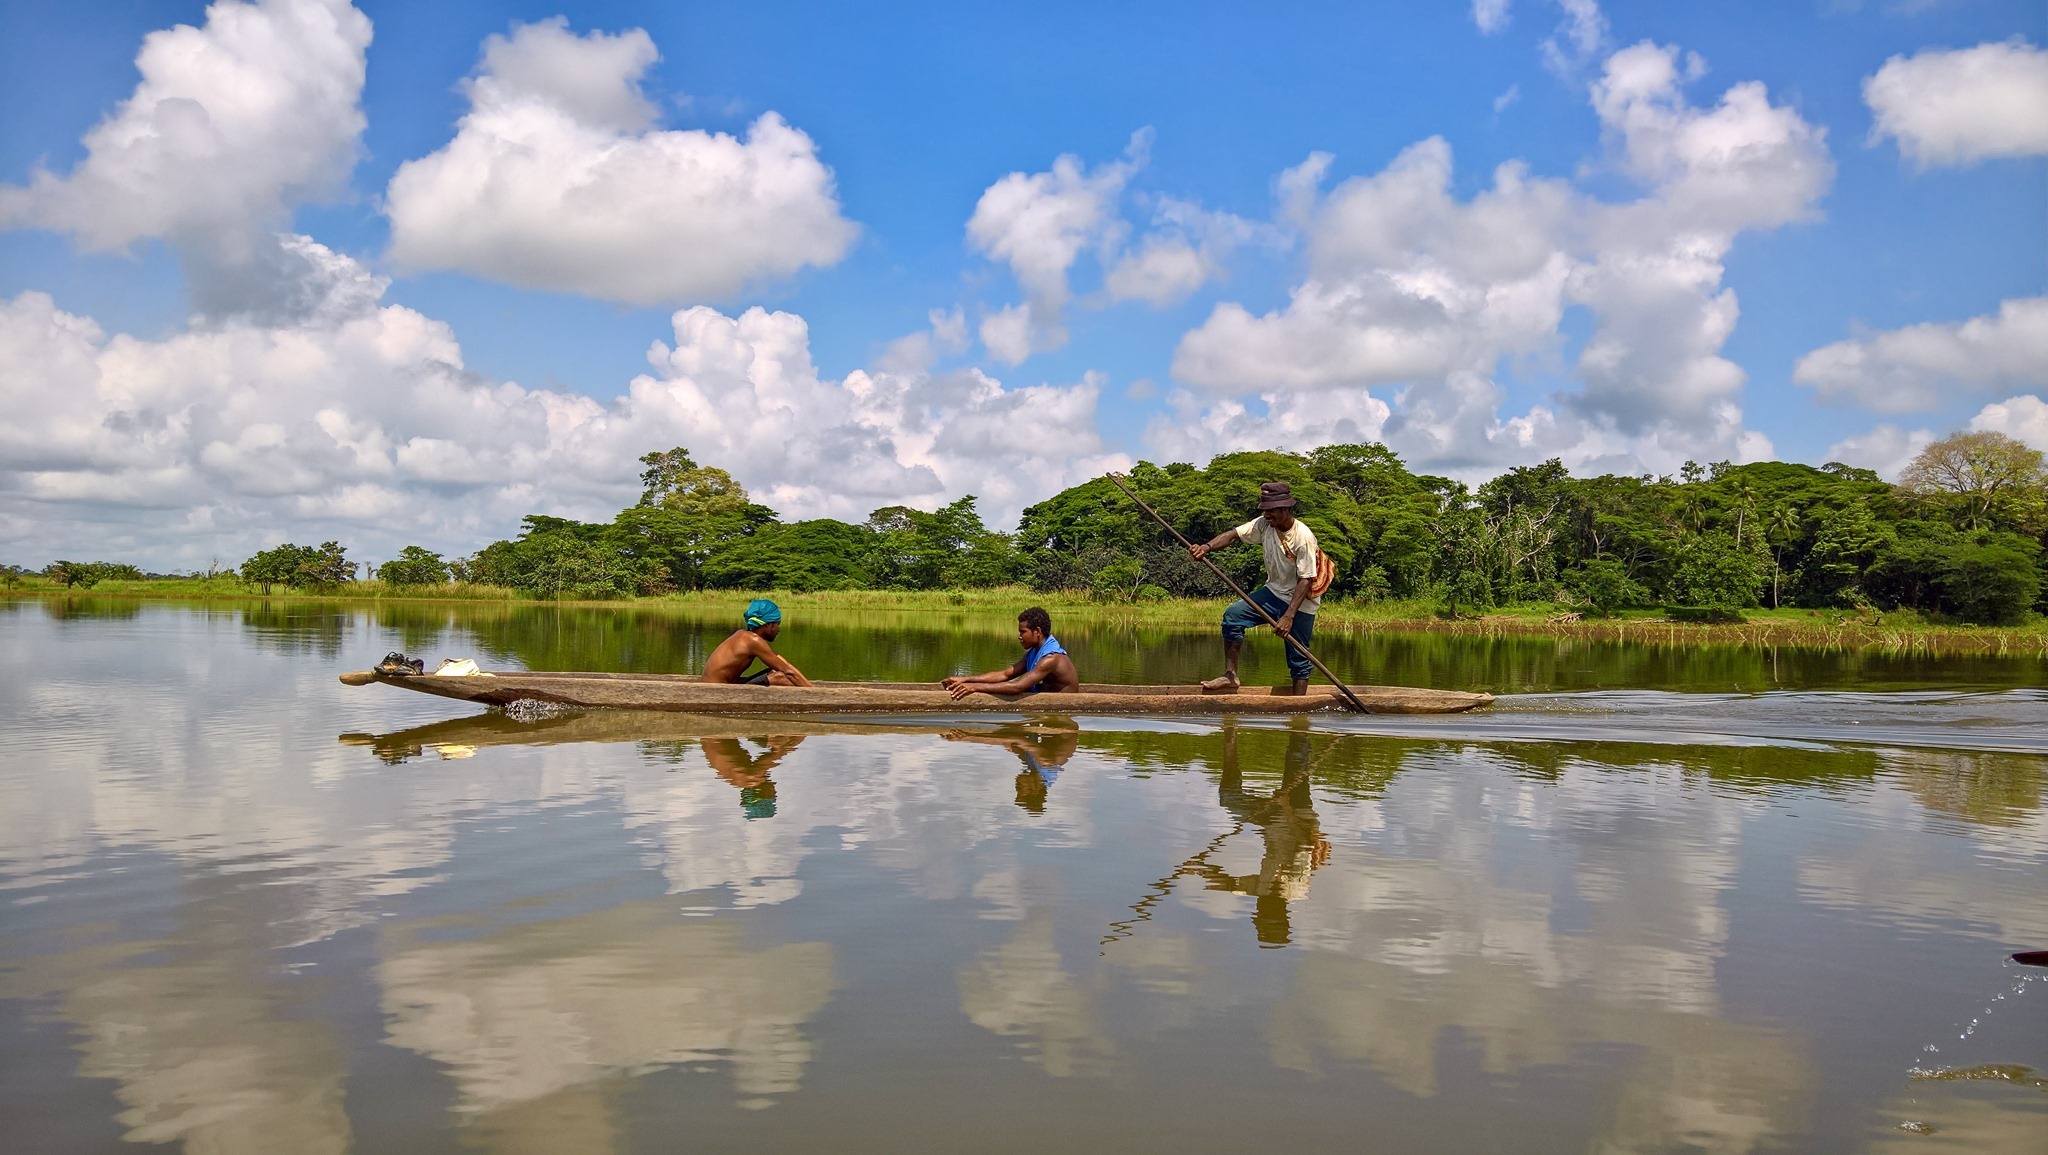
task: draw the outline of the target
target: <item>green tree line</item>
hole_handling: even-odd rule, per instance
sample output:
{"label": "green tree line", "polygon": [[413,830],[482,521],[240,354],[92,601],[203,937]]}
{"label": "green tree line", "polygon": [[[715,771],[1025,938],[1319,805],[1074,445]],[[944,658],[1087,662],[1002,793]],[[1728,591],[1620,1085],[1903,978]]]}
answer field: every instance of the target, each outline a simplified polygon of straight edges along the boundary
{"label": "green tree line", "polygon": [[[1191,539],[1201,540],[1251,517],[1260,481],[1288,480],[1302,503],[1300,511],[1338,567],[1337,597],[1429,599],[1453,614],[1524,602],[1564,602],[1601,614],[1641,605],[1664,605],[1711,615],[1760,606],[1909,608],[1971,622],[2008,623],[2041,606],[2048,497],[2041,453],[1997,433],[1967,433],[1928,446],[1893,486],[1866,469],[1775,463],[1688,465],[1676,476],[1571,476],[1557,460],[1510,470],[1477,487],[1412,471],[1384,445],[1338,445],[1303,453],[1253,452],[1217,456],[1206,465],[1140,463],[1128,478],[1134,489]],[[455,578],[521,588],[543,597],[606,597],[690,589],[939,589],[1026,583],[1041,591],[1085,590],[1108,600],[1218,595],[1222,585],[1104,478],[1073,486],[1025,510],[1016,534],[991,532],[967,496],[934,512],[887,506],[857,525],[828,519],[782,522],[725,473],[676,449],[643,457],[643,496],[607,524],[530,515],[521,534],[453,564]],[[1260,581],[1258,554],[1246,549],[1220,555],[1244,585]]]}
{"label": "green tree line", "polygon": [[[1205,465],[1139,463],[1126,482],[1193,541],[1251,518],[1260,481],[1291,482],[1305,520],[1340,570],[1333,595],[1357,600],[1420,599],[1451,615],[1522,603],[1568,604],[1593,615],[1659,605],[1679,616],[1725,616],[1758,606],[1898,610],[1973,623],[2008,624],[2048,608],[2048,480],[2041,453],[1998,433],[1962,433],[1928,445],[1892,485],[1865,469],[1780,462],[1686,464],[1677,476],[1572,476],[1557,460],[1509,470],[1478,486],[1412,471],[1384,444],[1222,454]],[[826,518],[784,522],[723,471],[678,448],[644,455],[641,498],[606,523],[530,514],[518,535],[452,560],[415,544],[373,572],[397,587],[463,582],[509,587],[539,598],[601,599],[703,589],[952,589],[1017,584],[1120,601],[1223,594],[1222,584],[1103,477],[1068,488],[1026,509],[1015,534],[990,531],[970,495],[934,511],[886,506],[856,524]],[[338,542],[315,547],[287,544],[249,558],[238,576],[261,587],[334,588],[356,573]],[[1245,548],[1216,555],[1242,585],[1262,581],[1259,553]],[[107,563],[58,563],[49,572],[104,574]]]}

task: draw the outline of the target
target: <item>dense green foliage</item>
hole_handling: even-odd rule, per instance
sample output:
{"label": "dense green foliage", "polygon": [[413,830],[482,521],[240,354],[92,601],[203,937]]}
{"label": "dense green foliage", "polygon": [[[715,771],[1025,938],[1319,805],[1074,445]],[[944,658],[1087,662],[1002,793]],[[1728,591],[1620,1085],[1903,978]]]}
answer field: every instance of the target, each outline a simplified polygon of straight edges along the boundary
{"label": "dense green foliage", "polygon": [[[103,580],[140,580],[145,576],[139,568],[130,564],[106,562],[82,562],[59,560],[44,568],[41,575],[53,581],[60,582],[68,589],[89,589]],[[18,567],[8,566],[9,586],[21,571]]]}
{"label": "dense green foliage", "polygon": [[697,465],[683,449],[645,455],[642,499],[607,523],[587,523],[537,515],[526,517],[520,537],[495,543],[453,565],[457,579],[508,586],[546,597],[597,599],[705,588],[768,588],[802,590],[874,588],[927,589],[988,586],[1019,580],[1025,571],[1010,539],[983,526],[971,495],[931,513],[894,505],[878,510],[859,526],[828,519],[781,524],[772,510],[755,503],[723,470]]}
{"label": "dense green foliage", "polygon": [[377,579],[393,586],[415,586],[438,585],[449,581],[449,567],[440,555],[417,545],[409,545],[400,552],[399,556],[376,567],[375,572]]}
{"label": "dense green foliage", "polygon": [[[1916,465],[1916,485],[1893,487],[1868,471],[1836,465],[1689,463],[1678,477],[1572,477],[1557,460],[1510,470],[1475,489],[1443,477],[1414,474],[1384,445],[1334,445],[1300,455],[1276,451],[1223,454],[1205,466],[1138,464],[1127,482],[1191,540],[1203,540],[1251,519],[1261,481],[1289,481],[1339,574],[1333,593],[1354,599],[1423,598],[1456,615],[1529,601],[1575,605],[1594,615],[1659,604],[1687,617],[1724,618],[1759,605],[1908,608],[1973,622],[2010,623],[2038,606],[2042,595],[2043,486],[2039,453],[1973,433],[1936,444]],[[701,466],[679,449],[645,457],[644,498],[607,525],[530,516],[519,539],[495,543],[458,566],[459,577],[522,588],[544,597],[602,597],[690,588],[796,589],[943,589],[1026,582],[1041,590],[1084,590],[1109,601],[1223,593],[1222,584],[1105,478],[1075,485],[1025,510],[1014,536],[989,532],[968,497],[933,512],[888,506],[858,525],[824,519],[783,524],[721,471]],[[1217,555],[1240,584],[1262,581],[1260,554],[1241,548]],[[1925,480],[1944,453],[1954,458],[1944,483]]]}
{"label": "dense green foliage", "polygon": [[240,566],[240,575],[245,582],[261,586],[266,593],[277,585],[319,590],[336,588],[355,577],[357,565],[346,559],[346,549],[337,542],[328,541],[315,548],[287,543],[255,554]]}
{"label": "dense green foliage", "polygon": [[[1191,540],[1204,540],[1252,518],[1261,481],[1288,481],[1338,576],[1331,595],[1354,600],[1421,599],[1454,616],[1520,603],[1562,604],[1596,616],[1652,605],[1681,618],[1724,619],[1756,606],[1901,610],[1970,623],[2008,624],[2047,607],[2048,488],[2042,454],[2000,434],[1965,433],[1931,444],[1892,486],[1862,468],[1774,463],[1686,465],[1677,476],[1571,476],[1558,460],[1512,469],[1479,486],[1410,471],[1389,448],[1377,444],[1224,454],[1206,465],[1139,463],[1125,481]],[[698,464],[682,448],[643,456],[642,498],[606,523],[529,515],[519,536],[451,561],[415,545],[375,570],[391,586],[465,582],[511,587],[541,598],[599,599],[700,589],[963,589],[1017,583],[1120,601],[1223,594],[1222,583],[1103,477],[1064,490],[1025,510],[1014,535],[989,531],[970,496],[931,512],[891,505],[856,524],[827,519],[783,523],[722,470]],[[249,558],[240,574],[249,583],[325,589],[350,579],[356,569],[336,542],[313,548],[286,544]],[[1215,559],[1247,587],[1263,580],[1259,551],[1233,547]],[[45,575],[87,587],[119,567],[59,561]]]}

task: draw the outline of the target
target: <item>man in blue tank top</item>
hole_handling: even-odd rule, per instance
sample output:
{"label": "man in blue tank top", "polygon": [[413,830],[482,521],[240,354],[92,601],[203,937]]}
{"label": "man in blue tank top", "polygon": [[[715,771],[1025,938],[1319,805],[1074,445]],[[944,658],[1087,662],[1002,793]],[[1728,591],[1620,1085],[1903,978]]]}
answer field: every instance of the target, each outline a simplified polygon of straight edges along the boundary
{"label": "man in blue tank top", "polygon": [[956,700],[977,692],[1007,695],[1044,692],[1074,692],[1079,686],[1078,674],[1067,652],[1052,634],[1049,613],[1042,608],[1032,607],[1018,616],[1018,640],[1027,652],[1018,662],[1007,668],[975,675],[947,677],[942,683]]}

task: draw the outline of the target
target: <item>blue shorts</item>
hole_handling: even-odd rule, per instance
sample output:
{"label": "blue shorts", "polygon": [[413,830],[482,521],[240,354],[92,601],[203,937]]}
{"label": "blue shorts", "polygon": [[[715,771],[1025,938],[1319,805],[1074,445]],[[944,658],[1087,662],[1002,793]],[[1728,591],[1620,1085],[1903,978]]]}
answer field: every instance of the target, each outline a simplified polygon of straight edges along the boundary
{"label": "blue shorts", "polygon": [[[1250,605],[1241,599],[1226,609],[1222,619],[1222,635],[1227,642],[1241,642],[1248,629],[1267,625],[1265,619]],[[1284,615],[1288,604],[1264,585],[1250,592],[1251,599],[1276,619]],[[1286,646],[1286,660],[1293,679],[1308,679],[1315,671],[1314,665],[1294,646]],[[1297,611],[1290,632],[1303,648],[1309,647],[1316,617],[1313,613]]]}

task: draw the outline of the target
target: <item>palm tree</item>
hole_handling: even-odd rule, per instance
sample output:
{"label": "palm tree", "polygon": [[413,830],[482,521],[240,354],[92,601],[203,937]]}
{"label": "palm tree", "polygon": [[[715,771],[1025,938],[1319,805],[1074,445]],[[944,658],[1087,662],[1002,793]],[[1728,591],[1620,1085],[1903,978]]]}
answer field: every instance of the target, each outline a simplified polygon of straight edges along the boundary
{"label": "palm tree", "polygon": [[1772,608],[1779,608],[1780,580],[1782,572],[1783,551],[1796,543],[1803,525],[1802,513],[1797,507],[1787,503],[1774,507],[1766,517],[1763,532],[1767,543],[1771,546],[1772,562]]}
{"label": "palm tree", "polygon": [[1738,480],[1732,487],[1737,515],[1737,523],[1734,536],[1737,549],[1742,548],[1744,529],[1748,516],[1754,512],[1757,501],[1757,491],[1747,480]]}

